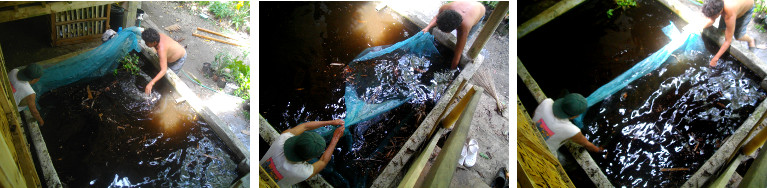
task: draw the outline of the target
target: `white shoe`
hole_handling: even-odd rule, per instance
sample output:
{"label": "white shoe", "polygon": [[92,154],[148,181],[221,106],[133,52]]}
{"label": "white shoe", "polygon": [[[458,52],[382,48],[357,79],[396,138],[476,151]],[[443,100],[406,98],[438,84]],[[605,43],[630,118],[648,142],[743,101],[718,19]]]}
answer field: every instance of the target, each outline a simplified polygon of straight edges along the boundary
{"label": "white shoe", "polygon": [[464,160],[464,165],[467,167],[471,167],[475,165],[477,159],[478,151],[479,147],[477,141],[473,139],[472,138],[469,142],[467,150],[467,155]]}
{"label": "white shoe", "polygon": [[467,149],[466,145],[463,145],[463,147],[461,151],[461,156],[458,161],[459,166],[460,165],[463,165],[467,154]]}

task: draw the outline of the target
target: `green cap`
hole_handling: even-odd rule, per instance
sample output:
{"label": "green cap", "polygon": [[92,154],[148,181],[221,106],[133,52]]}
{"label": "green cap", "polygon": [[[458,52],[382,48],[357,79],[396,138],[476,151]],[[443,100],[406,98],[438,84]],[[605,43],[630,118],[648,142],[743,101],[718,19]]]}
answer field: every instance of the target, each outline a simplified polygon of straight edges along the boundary
{"label": "green cap", "polygon": [[23,69],[19,71],[16,78],[22,81],[29,81],[33,80],[42,76],[42,69],[40,65],[34,63],[29,65],[28,65]]}
{"label": "green cap", "polygon": [[569,118],[573,116],[579,115],[583,113],[587,110],[587,102],[585,98],[581,95],[576,93],[572,93],[565,95],[565,97],[556,100],[553,105],[553,111],[554,115],[558,118]]}
{"label": "green cap", "polygon": [[325,148],[325,141],[318,133],[312,132],[305,132],[297,136],[292,137],[286,140],[284,144],[284,153],[287,159],[291,161],[298,162],[318,157],[324,152]]}

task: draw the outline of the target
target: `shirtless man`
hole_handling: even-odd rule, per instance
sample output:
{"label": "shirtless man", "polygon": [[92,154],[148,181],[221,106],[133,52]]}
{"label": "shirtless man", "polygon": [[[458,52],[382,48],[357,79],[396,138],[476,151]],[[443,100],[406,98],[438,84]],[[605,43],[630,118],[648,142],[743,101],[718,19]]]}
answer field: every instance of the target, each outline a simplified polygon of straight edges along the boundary
{"label": "shirtless man", "polygon": [[424,32],[429,32],[430,29],[436,26],[441,30],[448,33],[457,29],[457,40],[456,47],[454,51],[454,56],[451,62],[451,69],[456,69],[468,37],[470,34],[470,30],[479,22],[485,14],[485,8],[480,2],[473,2],[458,1],[446,4],[440,7],[438,15],[433,18],[427,27],[422,30]]}
{"label": "shirtless man", "polygon": [[756,47],[755,40],[746,34],[748,24],[751,20],[754,7],[754,0],[707,0],[702,9],[703,14],[710,20],[703,28],[711,27],[717,18],[721,16],[719,23],[719,29],[726,25],[725,36],[725,41],[720,48],[716,55],[710,60],[710,66],[716,66],[718,61],[725,51],[729,48],[733,38],[742,41],[748,42],[749,49],[752,49]]}
{"label": "shirtless man", "polygon": [[159,57],[160,72],[148,83],[145,89],[145,94],[150,94],[154,84],[166,74],[168,67],[176,73],[180,71],[184,63],[187,54],[185,48],[168,36],[158,32],[152,28],[147,28],[142,34],[142,38],[145,42],[147,46],[155,48]]}

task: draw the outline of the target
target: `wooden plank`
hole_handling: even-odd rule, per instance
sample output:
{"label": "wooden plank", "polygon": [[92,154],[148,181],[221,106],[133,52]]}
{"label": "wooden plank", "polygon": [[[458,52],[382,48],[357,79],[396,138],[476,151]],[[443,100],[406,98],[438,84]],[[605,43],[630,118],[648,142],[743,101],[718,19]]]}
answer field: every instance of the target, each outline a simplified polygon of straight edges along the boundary
{"label": "wooden plank", "polygon": [[97,35],[92,35],[90,36],[85,36],[70,38],[57,40],[56,45],[55,43],[56,46],[60,45],[73,44],[91,41],[93,41],[101,38]]}
{"label": "wooden plank", "polygon": [[242,45],[226,41],[223,40],[210,37],[201,35],[194,33],[191,35],[198,37],[210,40],[219,42],[232,45],[236,46],[240,46]]}
{"label": "wooden plank", "polygon": [[90,23],[94,21],[106,21],[107,19],[106,17],[103,17],[99,18],[92,18],[76,20],[72,20],[63,22],[59,22],[55,23],[56,26],[61,25],[71,24],[76,23],[86,23],[86,22]]}
{"label": "wooden plank", "polygon": [[214,31],[198,27],[197,26],[197,30],[198,30],[210,33],[216,35],[231,39],[235,39],[233,38],[228,36]]}
{"label": "wooden plank", "polygon": [[16,11],[12,10],[0,11],[0,23],[21,19],[22,19],[50,14],[51,11],[56,12],[61,12],[76,9],[113,3],[114,1],[71,1],[69,2],[49,2],[47,6],[43,7],[39,6],[19,7]]}
{"label": "wooden plank", "polygon": [[54,24],[57,22],[56,17],[57,14],[55,12],[51,12],[51,32],[51,43],[49,43],[53,46],[54,43],[55,45],[56,35],[58,32],[57,26]]}
{"label": "wooden plank", "polygon": [[[0,102],[7,113],[3,113],[3,122],[7,122],[10,126],[14,127],[14,131],[12,131],[12,141],[15,152],[14,156],[19,167],[22,175],[26,181],[26,185],[30,187],[42,187],[36,172],[34,162],[31,157],[31,153],[28,146],[24,132],[24,129],[20,126],[21,124],[17,107],[13,98],[13,94],[8,77],[4,59],[1,47],[0,48],[0,68],[0,74],[1,78],[0,81],[3,91],[3,98]],[[8,125],[3,127],[9,127]]]}
{"label": "wooden plank", "polygon": [[0,2],[0,8],[9,7],[21,6],[23,7],[25,5],[30,6],[36,4],[45,3],[43,2],[22,1],[2,1],[4,2]]}

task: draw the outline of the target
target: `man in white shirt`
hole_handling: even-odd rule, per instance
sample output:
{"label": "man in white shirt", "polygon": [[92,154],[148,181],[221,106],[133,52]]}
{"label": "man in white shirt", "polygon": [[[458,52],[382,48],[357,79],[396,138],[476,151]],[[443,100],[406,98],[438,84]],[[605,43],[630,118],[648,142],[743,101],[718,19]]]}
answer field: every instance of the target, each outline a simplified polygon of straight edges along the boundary
{"label": "man in white shirt", "polygon": [[36,94],[31,85],[37,83],[42,75],[43,72],[41,66],[33,63],[24,67],[15,68],[8,73],[9,80],[11,84],[14,95],[15,101],[19,111],[29,108],[32,114],[38,122],[39,126],[43,126],[44,122],[38,111],[35,103],[36,99]]}
{"label": "man in white shirt", "polygon": [[578,127],[575,126],[570,120],[574,119],[587,110],[587,104],[586,100],[582,95],[575,93],[571,93],[555,101],[550,98],[545,99],[536,109],[532,120],[545,140],[552,154],[556,157],[558,156],[557,151],[560,146],[568,139],[583,146],[588,150],[592,152],[601,152],[604,148],[596,146],[587,140]]}
{"label": "man in white shirt", "polygon": [[[331,158],[332,153],[339,139],[344,134],[344,121],[340,119],[329,121],[321,121],[307,122],[286,130],[277,138],[259,163],[280,187],[288,187],[312,177],[320,172],[327,165]],[[318,134],[314,132],[304,132],[328,125],[341,125],[335,131],[330,143],[325,149],[325,140]],[[320,159],[312,164],[309,164],[308,161],[321,155]]]}

